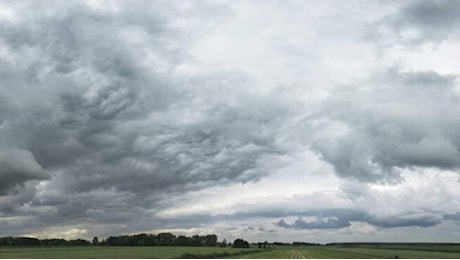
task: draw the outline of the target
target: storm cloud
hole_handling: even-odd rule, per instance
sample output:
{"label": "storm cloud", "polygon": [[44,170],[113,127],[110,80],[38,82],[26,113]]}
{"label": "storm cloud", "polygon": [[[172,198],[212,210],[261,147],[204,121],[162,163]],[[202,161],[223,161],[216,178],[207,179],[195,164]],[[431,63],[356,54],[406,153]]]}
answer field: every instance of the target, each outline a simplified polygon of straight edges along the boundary
{"label": "storm cloud", "polygon": [[[429,212],[423,213],[415,213],[401,214],[398,216],[380,216],[370,215],[369,213],[343,209],[333,209],[317,212],[308,212],[297,214],[303,216],[297,218],[293,223],[289,224],[283,219],[281,219],[277,222],[274,223],[275,226],[293,229],[339,229],[348,227],[352,225],[351,222],[364,222],[380,228],[389,228],[413,226],[424,227],[430,227],[441,223],[443,217],[438,214],[430,214]],[[303,217],[313,217],[313,220],[304,220]]]}
{"label": "storm cloud", "polygon": [[386,16],[376,23],[377,27],[369,34],[373,37],[377,37],[382,42],[395,40],[404,44],[413,45],[417,45],[429,43],[439,43],[446,40],[453,39],[458,39],[459,35],[455,28],[460,24],[459,13],[460,15],[460,4],[454,0],[443,1],[431,0],[429,1],[407,1],[398,6],[397,11]]}
{"label": "storm cloud", "polygon": [[388,71],[378,75],[374,78],[364,82],[359,82],[352,86],[345,86],[327,98],[322,107],[313,117],[319,117],[308,122],[312,128],[313,136],[312,147],[319,152],[324,159],[332,164],[336,170],[337,174],[347,177],[351,177],[364,181],[396,181],[401,177],[397,168],[416,167],[434,167],[455,170],[459,167],[459,155],[458,128],[459,122],[456,115],[459,111],[458,96],[456,89],[456,78],[451,75],[440,75],[432,71],[404,73],[394,69]]}
{"label": "storm cloud", "polygon": [[[122,204],[148,208],[156,205],[165,192],[182,192],[186,190],[201,189],[210,185],[254,181],[267,174],[260,165],[273,154],[284,153],[274,143],[276,135],[273,125],[282,124],[284,116],[290,112],[289,105],[272,105],[276,97],[260,97],[244,91],[244,85],[237,92],[231,89],[219,91],[223,80],[227,80],[229,85],[245,83],[231,75],[222,74],[192,81],[171,77],[167,71],[181,58],[181,38],[175,35],[156,7],[157,3],[149,3],[146,8],[153,12],[135,15],[138,10],[128,7],[115,15],[107,10],[95,10],[83,3],[59,3],[45,11],[37,7],[38,3],[19,3],[13,10],[18,18],[2,27],[2,47],[7,50],[7,67],[16,73],[7,76],[2,89],[3,106],[2,130],[8,137],[8,151],[4,151],[1,162],[2,194],[14,192],[29,181],[51,179],[38,189],[52,189],[53,192],[32,200],[32,206],[53,206],[59,216],[68,216],[66,220],[54,219],[58,222],[85,218],[94,219],[106,214],[115,217],[122,214]],[[112,200],[104,197],[126,194],[114,207]],[[20,58],[21,64],[15,65]]]}
{"label": "storm cloud", "polygon": [[[246,234],[265,241],[261,234],[271,233],[277,239],[289,239],[288,232],[348,231],[366,235],[384,229],[413,228],[433,228],[458,222],[456,204],[459,195],[456,190],[460,157],[459,85],[455,55],[446,55],[458,45],[459,4],[454,1],[412,1],[401,3],[320,1],[306,4],[300,1],[275,2],[225,1],[221,2],[111,1],[7,1],[0,4],[0,200],[0,228],[11,235],[87,237],[151,231],[214,232],[229,239]],[[425,190],[434,190],[432,196],[425,195]],[[422,49],[430,44],[430,52]]]}

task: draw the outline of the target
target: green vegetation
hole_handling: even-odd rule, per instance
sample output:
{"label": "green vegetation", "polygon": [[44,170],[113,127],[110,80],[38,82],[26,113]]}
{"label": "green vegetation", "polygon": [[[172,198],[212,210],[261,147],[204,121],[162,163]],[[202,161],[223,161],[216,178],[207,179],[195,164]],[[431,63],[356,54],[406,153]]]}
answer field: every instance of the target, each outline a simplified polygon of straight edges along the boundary
{"label": "green vegetation", "polygon": [[110,246],[112,247],[92,246],[45,246],[23,247],[0,247],[0,258],[21,258],[25,259],[29,258],[49,258],[53,259],[60,258],[80,258],[84,259],[105,258],[207,258],[235,258],[252,259],[313,258],[334,258],[338,259],[343,258],[353,259],[362,258],[382,258],[386,259],[397,258],[410,258],[414,259],[431,258],[446,259],[453,258],[460,259],[460,245],[442,246],[437,251],[436,246],[407,245],[383,246],[378,245],[374,246],[276,246],[276,248],[266,249],[260,249],[255,247],[247,249],[224,247],[185,247],[173,246],[137,247],[139,246],[128,247]]}
{"label": "green vegetation", "polygon": [[230,244],[225,240],[218,242],[217,236],[213,234],[207,235],[179,236],[169,233],[162,233],[158,234],[141,234],[112,236],[100,241],[96,236],[91,242],[83,239],[68,240],[60,239],[41,239],[22,237],[0,237],[0,258],[20,258],[24,259],[31,258],[49,258],[53,259],[60,258],[77,258],[81,259],[112,258],[218,258],[273,259],[290,258],[303,259],[310,258],[359,259],[379,258],[383,259],[400,258],[415,258],[420,259],[425,258],[460,259],[460,244],[450,243],[333,243],[324,245],[302,242],[285,243],[279,242],[268,243],[267,241],[250,244],[241,238],[236,239]]}
{"label": "green vegetation", "polygon": [[435,258],[439,258],[446,259],[453,258],[457,259],[460,258],[460,252],[451,251],[447,252],[445,249],[441,248],[437,250],[433,247],[428,250],[426,248],[414,246],[412,250],[409,245],[403,248],[400,248],[396,247],[375,248],[367,247],[333,248],[328,249],[331,251],[335,251],[339,253],[348,253],[365,255],[369,258],[413,258],[419,259],[426,258],[430,259]]}
{"label": "green vegetation", "polygon": [[39,258],[58,259],[73,259],[77,258],[81,259],[108,258],[128,258],[126,259],[139,258],[218,258],[238,256],[256,251],[256,249],[241,249],[233,248],[211,247],[164,247],[160,246],[154,247],[103,247],[95,246],[73,247],[61,247],[38,246],[34,247],[0,247],[0,258],[15,259],[35,259]]}
{"label": "green vegetation", "polygon": [[0,246],[86,246],[91,245],[114,246],[177,246],[210,247],[221,246],[226,247],[228,243],[218,243],[217,239],[217,235],[213,234],[205,235],[196,235],[189,237],[183,235],[177,236],[171,233],[149,234],[141,233],[143,234],[127,235],[111,236],[99,242],[99,238],[93,237],[92,242],[82,239],[77,239],[68,241],[64,239],[41,239],[25,237],[0,237]]}
{"label": "green vegetation", "polygon": [[424,258],[439,259],[456,259],[460,258],[460,245],[443,245],[439,247],[435,245],[414,245],[396,244],[394,245],[370,245],[362,246],[358,245],[348,246],[336,246],[332,245],[328,246],[279,246],[275,249],[252,253],[241,256],[235,256],[230,258],[272,259],[289,258],[334,258],[338,259],[343,258],[351,259],[364,258],[382,258],[386,259],[399,258],[405,258],[420,259]]}
{"label": "green vegetation", "polygon": [[341,252],[333,250],[330,250],[325,247],[287,247],[283,247],[281,248],[277,248],[272,250],[268,250],[264,252],[257,252],[248,254],[240,257],[241,256],[230,257],[233,258],[239,258],[262,259],[277,259],[288,258],[292,259],[313,258],[345,258],[349,259],[358,258],[375,258],[368,255],[357,253],[345,252]]}
{"label": "green vegetation", "polygon": [[234,242],[232,247],[235,248],[250,248],[250,246],[248,242],[242,239],[236,239]]}

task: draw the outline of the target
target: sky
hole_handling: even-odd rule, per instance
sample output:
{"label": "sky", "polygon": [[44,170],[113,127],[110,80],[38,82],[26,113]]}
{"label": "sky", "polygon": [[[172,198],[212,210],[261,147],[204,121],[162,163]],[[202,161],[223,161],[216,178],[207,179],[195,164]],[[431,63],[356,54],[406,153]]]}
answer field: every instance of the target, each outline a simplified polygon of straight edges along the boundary
{"label": "sky", "polygon": [[249,241],[312,242],[318,243],[359,241],[460,242],[460,82],[460,1],[397,1],[328,1],[221,0],[215,1],[102,1],[28,1],[6,0],[0,2],[0,236],[28,236],[42,238],[91,239],[123,234],[172,232],[177,235],[217,234],[219,241],[243,238]]}

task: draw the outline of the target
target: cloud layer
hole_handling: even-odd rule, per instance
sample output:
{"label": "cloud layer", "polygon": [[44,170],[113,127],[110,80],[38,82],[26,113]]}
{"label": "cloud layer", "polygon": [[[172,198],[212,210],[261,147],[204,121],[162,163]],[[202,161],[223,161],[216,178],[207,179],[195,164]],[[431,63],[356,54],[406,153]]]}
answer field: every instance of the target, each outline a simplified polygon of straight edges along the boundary
{"label": "cloud layer", "polygon": [[[389,239],[382,230],[404,228],[434,228],[457,221],[459,193],[455,192],[457,173],[460,163],[459,94],[457,60],[445,54],[456,50],[459,6],[455,1],[412,1],[400,3],[321,1],[310,5],[297,1],[260,3],[239,1],[225,2],[105,1],[69,1],[52,3],[19,1],[0,3],[0,76],[0,227],[11,235],[49,236],[53,234],[92,236],[169,229],[184,232],[213,232],[230,237],[246,234],[257,240],[270,232],[274,238],[289,240],[289,232],[329,231],[321,239],[325,241],[335,234],[381,234],[382,239]],[[434,194],[433,200],[425,200],[424,189],[446,189]],[[414,198],[406,201],[394,197],[392,192]],[[439,231],[438,240],[449,240],[452,236]],[[447,187],[442,181],[453,181]],[[382,208],[395,207],[387,212]]]}
{"label": "cloud layer", "polygon": [[314,119],[310,121],[314,135],[313,148],[319,151],[323,158],[334,166],[338,174],[347,177],[352,176],[359,180],[368,181],[382,181],[400,178],[397,168],[420,167],[434,167],[443,169],[456,170],[459,166],[459,146],[456,128],[459,124],[455,115],[459,108],[457,100],[458,96],[455,90],[455,77],[450,75],[440,75],[432,71],[412,72],[398,72],[393,68],[364,82],[357,82],[352,86],[346,86],[332,94],[324,103],[318,114],[313,114]]}

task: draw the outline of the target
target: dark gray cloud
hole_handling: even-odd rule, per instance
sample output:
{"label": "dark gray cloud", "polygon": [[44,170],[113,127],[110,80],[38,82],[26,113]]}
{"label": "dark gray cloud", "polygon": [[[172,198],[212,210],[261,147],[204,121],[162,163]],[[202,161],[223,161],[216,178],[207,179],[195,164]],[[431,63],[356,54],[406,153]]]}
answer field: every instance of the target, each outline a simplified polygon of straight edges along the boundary
{"label": "dark gray cloud", "polygon": [[[4,24],[1,29],[2,46],[7,53],[2,72],[5,76],[0,92],[1,106],[1,132],[8,140],[2,143],[0,166],[0,195],[18,194],[20,188],[33,181],[48,180],[41,186],[37,185],[35,197],[29,197],[31,207],[52,207],[49,212],[33,212],[36,223],[74,224],[84,221],[91,223],[108,221],[112,223],[125,222],[149,214],[148,210],[159,208],[166,194],[201,189],[212,185],[239,182],[256,181],[268,173],[260,165],[270,154],[282,154],[283,150],[275,145],[276,127],[290,110],[289,105],[275,104],[276,94],[263,97],[245,91],[244,80],[225,73],[191,80],[171,77],[169,72],[185,58],[186,46],[166,17],[168,8],[175,9],[174,4],[161,4],[157,2],[126,4],[117,12],[95,10],[84,3],[76,2],[57,3],[46,9],[35,3],[19,3],[16,9],[18,21]],[[234,89],[223,89],[222,80],[235,85]],[[191,10],[189,15],[207,10]],[[139,14],[138,4],[145,5]],[[213,10],[211,2],[208,7]]]}
{"label": "dark gray cloud", "polygon": [[26,181],[33,180],[44,180],[50,178],[49,174],[38,164],[33,155],[30,151],[15,149],[17,150],[0,151],[0,195],[4,195],[13,192],[18,192],[18,188],[24,185]]}
{"label": "dark gray cloud", "polygon": [[[338,210],[332,209],[328,210],[320,211],[298,212],[300,213],[289,215],[292,216],[296,216],[298,217],[293,223],[289,224],[283,219],[281,219],[277,222],[272,224],[279,227],[297,229],[338,229],[348,227],[351,225],[351,221],[362,221],[365,219],[363,213],[357,212],[352,210],[336,209]],[[313,217],[316,219],[307,221],[301,217]]]}
{"label": "dark gray cloud", "polygon": [[[246,2],[218,3],[203,1],[181,3],[153,1],[114,2],[105,6],[94,2],[67,1],[50,4],[46,1],[16,1],[0,4],[0,113],[0,229],[12,235],[19,235],[53,227],[79,227],[99,236],[167,228],[194,228],[221,221],[242,221],[246,219],[275,219],[298,217],[292,224],[279,220],[276,226],[297,229],[341,229],[358,220],[381,228],[413,226],[428,227],[438,224],[443,218],[423,210],[382,217],[367,210],[340,209],[295,212],[267,207],[262,211],[239,211],[234,214],[210,214],[162,217],[156,213],[173,208],[186,192],[258,181],[271,174],[280,173],[281,163],[303,161],[304,152],[311,149],[342,178],[374,183],[395,183],[404,181],[401,169],[427,167],[457,171],[460,164],[459,100],[456,76],[440,73],[435,70],[411,71],[393,68],[383,72],[358,71],[365,79],[340,86],[304,70],[306,62],[298,57],[308,57],[308,68],[335,74],[338,70],[328,59],[335,55],[333,50],[322,59],[325,46],[336,46],[337,38],[331,40],[327,33],[353,27],[335,25],[354,4],[339,7],[340,19],[327,19],[327,32],[315,32],[303,26],[317,23],[299,11],[287,33],[281,25],[260,31],[258,25],[266,21],[245,11]],[[402,40],[408,28],[418,32],[408,43],[456,38],[452,31],[458,23],[456,2],[414,1],[400,5],[398,11],[375,24],[393,32],[391,40]],[[264,7],[267,13],[281,11],[275,20],[281,23],[291,16],[293,5],[280,10],[275,2],[268,2]],[[286,169],[291,177],[311,173],[295,166]],[[252,233],[277,231],[251,224],[245,224]],[[279,38],[297,52],[286,56],[286,49],[280,51]],[[353,188],[340,190],[350,197],[359,189]],[[336,4],[326,3],[320,10],[327,10]],[[231,224],[232,233],[242,229]],[[445,215],[443,219],[454,219],[455,215]],[[320,41],[332,41],[323,46]],[[317,93],[327,93],[316,99]],[[188,204],[200,203],[189,199]],[[253,42],[264,45],[254,47]],[[331,88],[320,89],[323,84]]]}
{"label": "dark gray cloud", "polygon": [[292,226],[288,224],[287,224],[284,219],[280,219],[278,222],[274,223],[275,225],[280,227],[289,228]]}
{"label": "dark gray cloud", "polygon": [[439,215],[426,213],[426,214],[419,215],[415,214],[413,217],[410,213],[406,216],[393,216],[386,218],[374,218],[369,220],[369,223],[381,227],[386,228],[405,227],[409,226],[428,227],[434,226],[441,223],[443,217]]}
{"label": "dark gray cloud", "polygon": [[452,220],[456,222],[456,223],[460,225],[460,212],[458,212],[451,214],[447,214],[443,216],[444,218],[444,219],[448,220]]}
{"label": "dark gray cloud", "polygon": [[[336,229],[345,228],[351,226],[351,222],[363,222],[382,228],[408,227],[412,226],[425,227],[430,227],[441,223],[444,218],[438,214],[433,214],[429,212],[419,213],[404,213],[397,216],[392,215],[384,216],[377,216],[373,214],[360,211],[345,209],[328,209],[330,210],[302,212],[286,216],[298,216],[297,220],[290,224],[283,219],[281,219],[273,224],[279,227],[297,229]],[[302,217],[314,217],[315,220],[306,221]]]}
{"label": "dark gray cloud", "polygon": [[338,175],[357,179],[363,181],[398,181],[400,177],[398,168],[423,167],[434,167],[444,169],[456,170],[460,166],[459,153],[460,146],[457,133],[459,122],[455,114],[459,112],[458,97],[455,91],[455,78],[451,75],[441,75],[432,71],[414,72],[400,72],[395,69],[391,69],[387,72],[377,76],[371,80],[357,83],[352,86],[345,86],[331,95],[323,104],[319,111],[309,123],[313,133],[312,137],[312,148],[320,153],[323,159],[331,163],[334,167]]}
{"label": "dark gray cloud", "polygon": [[405,44],[421,44],[429,42],[439,42],[446,40],[457,39],[459,35],[457,29],[460,24],[460,2],[452,0],[441,1],[437,0],[421,1],[418,0],[414,1],[408,1],[402,2],[400,7],[396,9],[396,12],[387,16],[374,25],[369,35],[380,42],[392,41],[394,39]]}
{"label": "dark gray cloud", "polygon": [[281,227],[297,229],[337,229],[347,227],[351,225],[351,223],[347,221],[341,221],[337,219],[333,218],[329,218],[325,220],[321,219],[316,221],[308,222],[300,218],[295,221],[295,222],[291,224],[287,224],[283,219],[276,223],[277,226]]}
{"label": "dark gray cloud", "polygon": [[[456,215],[452,214],[444,215],[418,209],[401,211],[396,213],[376,213],[369,209],[335,208],[321,209],[298,211],[289,211],[275,210],[269,211],[253,210],[250,212],[243,213],[211,215],[211,214],[194,214],[178,217],[161,218],[163,224],[168,223],[174,227],[174,223],[187,222],[187,226],[211,225],[220,222],[230,223],[236,221],[245,221],[249,219],[267,219],[265,220],[280,219],[272,224],[274,226],[289,229],[303,230],[304,229],[315,229],[319,230],[328,229],[340,229],[350,227],[353,222],[360,222],[369,224],[379,228],[418,227],[431,227],[440,224],[443,220],[456,219]],[[257,229],[253,226],[246,226],[243,231],[254,231]],[[285,219],[288,218],[297,218],[293,222],[289,223]],[[258,229],[260,231],[267,231],[269,225]]]}

